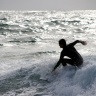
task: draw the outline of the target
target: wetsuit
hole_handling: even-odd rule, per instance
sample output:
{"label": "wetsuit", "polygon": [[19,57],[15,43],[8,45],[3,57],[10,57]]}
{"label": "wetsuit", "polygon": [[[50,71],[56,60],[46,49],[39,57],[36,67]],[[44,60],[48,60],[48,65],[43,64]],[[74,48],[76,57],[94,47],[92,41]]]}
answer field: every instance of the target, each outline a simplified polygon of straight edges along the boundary
{"label": "wetsuit", "polygon": [[[61,52],[60,58],[55,67],[54,66],[54,71],[60,64],[61,62],[64,67],[65,65],[66,67],[67,63],[73,66],[77,66],[78,67],[82,65],[83,64],[83,60],[82,56],[78,53],[74,46],[75,44],[80,43],[79,40],[78,40],[74,41],[74,42],[69,44],[65,46]],[[69,58],[64,58],[64,56],[67,56]]]}

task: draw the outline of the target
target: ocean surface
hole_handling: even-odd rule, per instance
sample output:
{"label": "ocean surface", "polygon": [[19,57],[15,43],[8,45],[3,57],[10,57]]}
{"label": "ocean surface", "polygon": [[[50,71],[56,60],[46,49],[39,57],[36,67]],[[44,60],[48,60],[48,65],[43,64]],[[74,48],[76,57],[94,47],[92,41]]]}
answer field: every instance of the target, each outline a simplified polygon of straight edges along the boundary
{"label": "ocean surface", "polygon": [[[96,10],[90,10],[82,11],[84,10],[80,11],[0,11],[0,96],[96,96]],[[58,42],[60,38],[64,38],[67,42],[67,44],[76,40],[83,40],[87,42],[86,46],[81,45],[83,44],[78,44],[74,47],[78,50],[84,59],[84,64],[82,68],[75,68],[69,65],[65,67],[59,66],[55,72],[51,73],[52,70],[59,58],[60,53],[62,49],[58,46]]]}

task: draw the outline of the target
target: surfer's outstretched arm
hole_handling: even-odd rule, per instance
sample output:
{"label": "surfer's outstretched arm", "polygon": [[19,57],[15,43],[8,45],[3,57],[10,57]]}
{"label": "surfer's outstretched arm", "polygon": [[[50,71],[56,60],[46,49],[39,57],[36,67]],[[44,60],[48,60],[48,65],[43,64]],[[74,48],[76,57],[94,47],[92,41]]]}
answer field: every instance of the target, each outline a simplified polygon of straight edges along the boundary
{"label": "surfer's outstretched arm", "polygon": [[80,40],[77,40],[73,42],[69,44],[69,45],[73,46],[77,44],[78,43],[80,43],[84,45],[88,44],[84,41]]}

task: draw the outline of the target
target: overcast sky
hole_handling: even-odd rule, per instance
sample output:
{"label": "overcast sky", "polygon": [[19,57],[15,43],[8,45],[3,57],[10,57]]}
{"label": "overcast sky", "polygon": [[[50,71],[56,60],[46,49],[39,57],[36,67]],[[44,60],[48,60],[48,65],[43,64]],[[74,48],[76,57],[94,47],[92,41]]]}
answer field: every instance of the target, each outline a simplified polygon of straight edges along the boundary
{"label": "overcast sky", "polygon": [[96,10],[96,0],[0,0],[0,10]]}

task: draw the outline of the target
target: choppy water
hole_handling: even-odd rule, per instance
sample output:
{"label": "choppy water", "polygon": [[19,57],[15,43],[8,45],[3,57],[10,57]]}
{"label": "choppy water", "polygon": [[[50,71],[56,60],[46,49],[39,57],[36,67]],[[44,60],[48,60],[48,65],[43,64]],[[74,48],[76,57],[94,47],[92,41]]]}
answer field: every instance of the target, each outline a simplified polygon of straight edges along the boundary
{"label": "choppy water", "polygon": [[[53,12],[47,11],[17,11],[0,11],[0,96],[96,96],[96,31],[96,12],[95,10],[93,11],[51,11]],[[84,45],[78,44],[76,46],[77,50],[80,52],[84,59],[84,66],[80,69],[75,69],[74,67],[68,66],[64,68],[61,66],[57,69],[55,73],[51,73],[52,68],[53,68],[57,61],[58,61],[61,49],[59,48],[58,44],[58,40],[62,38],[63,38],[67,40],[67,44],[73,41],[78,39],[87,41],[87,46],[82,46]]]}

